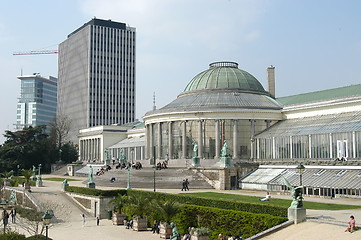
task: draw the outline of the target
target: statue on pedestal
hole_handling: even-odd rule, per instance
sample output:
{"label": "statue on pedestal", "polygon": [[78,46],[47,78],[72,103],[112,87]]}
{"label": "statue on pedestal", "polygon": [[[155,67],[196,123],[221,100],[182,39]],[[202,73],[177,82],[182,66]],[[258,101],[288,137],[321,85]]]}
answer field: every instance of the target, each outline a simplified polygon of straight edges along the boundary
{"label": "statue on pedestal", "polygon": [[221,157],[227,157],[227,144],[225,140],[224,139],[224,143],[223,146],[221,150]]}
{"label": "statue on pedestal", "polygon": [[302,198],[303,190],[303,186],[294,187],[288,182],[286,178],[284,178],[285,185],[290,189],[293,200],[290,207],[293,208],[303,208],[303,196]]}
{"label": "statue on pedestal", "polygon": [[192,144],[193,144],[193,157],[198,157],[198,146],[197,142],[194,141]]}
{"label": "statue on pedestal", "polygon": [[88,186],[90,188],[95,188],[95,185],[93,175],[93,169],[91,165],[89,168],[89,172],[88,177],[89,175]]}
{"label": "statue on pedestal", "polygon": [[171,222],[170,225],[172,228],[172,234],[170,238],[170,240],[178,240],[180,239],[178,229],[175,224],[176,223]]}
{"label": "statue on pedestal", "polygon": [[192,144],[193,144],[193,151],[192,166],[194,167],[198,167],[200,164],[200,158],[198,156],[198,146],[197,142],[194,141]]}

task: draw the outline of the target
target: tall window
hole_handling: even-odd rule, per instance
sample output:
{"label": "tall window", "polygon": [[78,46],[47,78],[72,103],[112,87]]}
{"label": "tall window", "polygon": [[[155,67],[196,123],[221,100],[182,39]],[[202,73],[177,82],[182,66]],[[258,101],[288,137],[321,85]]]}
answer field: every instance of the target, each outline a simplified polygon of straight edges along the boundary
{"label": "tall window", "polygon": [[347,140],[337,140],[337,156],[338,158],[342,158],[342,157],[346,158],[348,157],[347,144]]}

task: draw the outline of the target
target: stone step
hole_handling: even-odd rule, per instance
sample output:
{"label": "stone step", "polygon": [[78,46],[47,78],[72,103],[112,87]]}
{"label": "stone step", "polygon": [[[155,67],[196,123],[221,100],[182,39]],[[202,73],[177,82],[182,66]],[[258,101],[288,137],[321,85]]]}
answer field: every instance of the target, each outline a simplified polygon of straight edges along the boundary
{"label": "stone step", "polygon": [[[214,188],[191,170],[178,168],[171,168],[159,170],[154,171],[152,168],[144,168],[140,170],[132,169],[130,173],[130,180],[132,188],[148,188],[152,189],[154,186],[154,177],[156,184],[156,188],[165,189],[181,189],[182,185],[183,179],[187,179],[190,183],[189,187],[195,189],[210,189]],[[123,188],[127,188],[128,174],[128,170],[122,169],[111,169],[104,174],[100,176],[94,176],[94,181],[96,185],[103,186],[109,186]],[[111,184],[110,180],[113,177],[117,180]]]}

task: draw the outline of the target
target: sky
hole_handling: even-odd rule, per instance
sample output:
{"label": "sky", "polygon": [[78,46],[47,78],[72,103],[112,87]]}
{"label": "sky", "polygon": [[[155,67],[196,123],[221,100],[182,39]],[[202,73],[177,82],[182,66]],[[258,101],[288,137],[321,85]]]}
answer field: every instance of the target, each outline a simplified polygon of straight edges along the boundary
{"label": "sky", "polygon": [[5,139],[1,136],[7,130],[13,130],[16,122],[16,106],[20,93],[20,81],[16,76],[38,73],[57,77],[57,54],[43,55],[14,56],[13,52],[21,51],[57,49],[59,44],[66,39],[67,35],[93,18],[97,18],[122,22],[136,29],[136,118],[141,120],[145,113],[153,108],[153,92],[156,97],[156,107],[160,108],[174,100],[184,89],[190,80],[200,72],[208,69],[210,63],[218,61],[233,61],[239,63],[239,68],[253,74],[267,90],[267,67],[271,65],[276,66],[276,97],[281,97],[361,83],[361,33],[360,29],[361,17],[361,1],[355,0],[224,0],[66,0],[59,1],[51,0],[0,0],[0,100],[1,104],[0,133],[0,144]]}

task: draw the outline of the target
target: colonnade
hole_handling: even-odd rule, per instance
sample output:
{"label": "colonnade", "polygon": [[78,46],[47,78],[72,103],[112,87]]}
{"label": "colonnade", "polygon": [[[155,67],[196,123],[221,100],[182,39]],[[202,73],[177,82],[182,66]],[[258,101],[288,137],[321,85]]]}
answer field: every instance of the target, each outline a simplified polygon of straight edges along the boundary
{"label": "colonnade", "polygon": [[[174,121],[169,121],[167,122],[162,122],[146,124],[146,134],[147,138],[146,149],[146,159],[154,159],[154,155],[158,160],[167,155],[172,158],[174,151],[174,143],[172,127],[176,122]],[[205,130],[205,121],[214,121],[214,126],[215,128],[213,137],[215,141],[214,158],[219,160],[221,149],[225,141],[224,120],[217,119],[215,120],[194,120],[193,123],[197,123],[197,139],[193,139],[198,143],[198,157],[204,158],[205,153],[204,151],[205,143],[204,144],[206,128]],[[240,159],[239,132],[239,123],[240,119],[231,119],[232,129],[232,136],[228,136],[232,141],[232,146],[228,146],[233,159]],[[187,150],[187,137],[188,123],[192,121],[182,120],[184,121],[180,121],[180,127],[181,145],[182,153],[180,158],[185,159],[192,155]],[[250,131],[251,141],[255,134],[255,124],[256,120],[251,119],[247,131]],[[165,126],[168,136],[167,142],[164,142],[162,138],[162,131]],[[168,149],[166,153],[162,152],[162,145],[167,145]],[[267,120],[265,124],[269,126],[269,121]]]}
{"label": "colonnade", "polygon": [[80,158],[81,161],[85,161],[100,162],[101,160],[101,138],[91,138],[93,139],[88,139],[80,140],[79,150]]}

